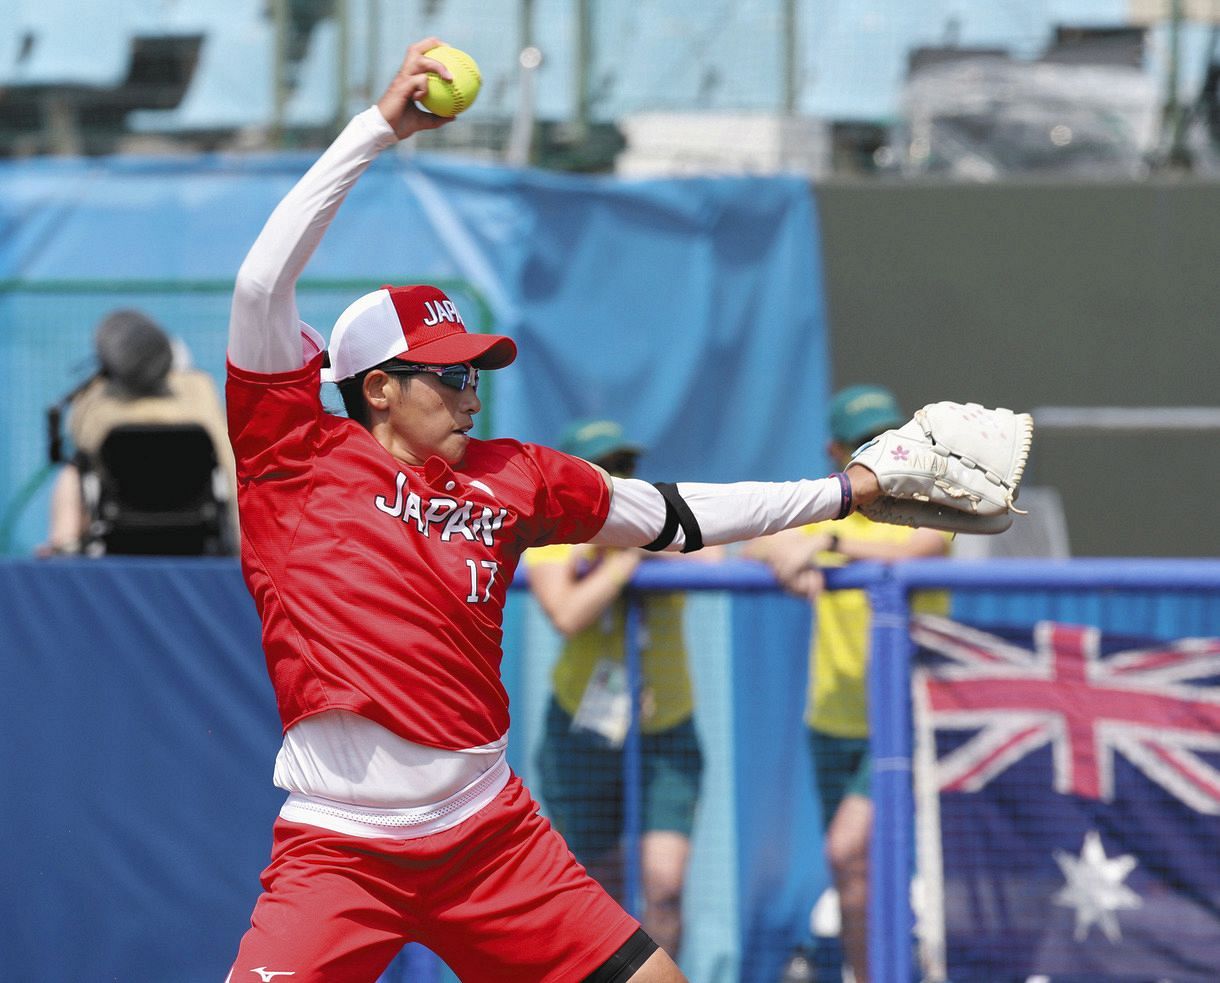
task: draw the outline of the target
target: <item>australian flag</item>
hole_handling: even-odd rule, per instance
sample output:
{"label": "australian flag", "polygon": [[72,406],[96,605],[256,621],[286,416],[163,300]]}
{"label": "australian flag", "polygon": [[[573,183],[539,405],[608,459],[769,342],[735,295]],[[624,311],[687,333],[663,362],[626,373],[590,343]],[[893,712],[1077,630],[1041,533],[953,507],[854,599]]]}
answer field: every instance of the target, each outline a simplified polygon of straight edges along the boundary
{"label": "australian flag", "polygon": [[1030,629],[979,629],[937,617],[918,616],[911,627],[918,650],[913,693],[917,723],[917,783],[921,885],[920,928],[928,977],[991,983],[1039,977],[1059,981],[1218,981],[1220,973],[1220,638],[1166,641],[1103,636],[1096,627],[1043,622]]}

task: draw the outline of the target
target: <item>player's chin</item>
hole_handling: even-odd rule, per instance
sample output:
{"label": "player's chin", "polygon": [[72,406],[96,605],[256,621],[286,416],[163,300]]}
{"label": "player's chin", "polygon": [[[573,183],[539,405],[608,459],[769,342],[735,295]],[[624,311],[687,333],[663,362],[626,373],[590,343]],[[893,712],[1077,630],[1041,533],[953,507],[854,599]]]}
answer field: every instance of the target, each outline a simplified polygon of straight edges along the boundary
{"label": "player's chin", "polygon": [[467,431],[453,431],[442,443],[438,450],[443,459],[452,466],[459,464],[464,457],[471,439]]}

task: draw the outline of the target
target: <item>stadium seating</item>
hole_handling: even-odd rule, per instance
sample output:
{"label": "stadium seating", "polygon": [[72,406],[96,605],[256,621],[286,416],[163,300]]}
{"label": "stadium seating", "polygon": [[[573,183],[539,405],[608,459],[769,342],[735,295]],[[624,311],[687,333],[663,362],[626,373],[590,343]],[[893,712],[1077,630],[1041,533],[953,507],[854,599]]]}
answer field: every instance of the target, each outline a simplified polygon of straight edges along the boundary
{"label": "stadium seating", "polygon": [[106,4],[73,5],[59,0],[37,3],[9,0],[0,32],[0,152],[98,153],[113,150],[124,129],[124,119],[133,108],[175,106],[180,100],[193,73],[204,31],[178,28],[148,0],[114,6]]}
{"label": "stadium seating", "polygon": [[[0,86],[16,87],[23,113],[35,117],[46,111],[37,100],[49,87],[101,90],[122,86],[139,39],[202,37],[197,71],[181,104],[126,102],[134,132],[182,135],[269,127],[273,123],[275,27],[270,5],[243,0],[103,0],[81,5],[59,0],[0,0]],[[776,112],[784,92],[781,8],[769,0],[745,0],[709,12],[672,0],[654,0],[648,4],[598,5],[594,11],[592,60],[588,73],[590,109],[594,123],[646,112]],[[1098,25],[1114,30],[1130,21],[1126,4],[1115,0],[1048,4],[1033,12],[1022,5],[975,4],[943,14],[896,0],[866,5],[798,5],[796,95],[799,112],[825,120],[889,120],[896,114],[910,50],[927,45],[995,48],[1021,60],[1036,58],[1068,24]],[[468,0],[429,0],[398,11],[363,0],[348,2],[346,56],[338,57],[339,30],[326,3],[298,0],[288,6],[299,33],[288,45],[290,91],[282,122],[298,131],[326,126],[336,117],[339,61],[346,63],[348,112],[375,96],[411,40],[431,33],[476,54],[485,79],[476,113],[482,119],[509,119],[514,107],[518,52],[522,41],[518,4],[488,5]],[[537,75],[537,117],[542,122],[572,120],[576,107],[576,45],[573,7],[558,0],[537,0],[531,39],[545,55]],[[1196,20],[1183,30],[1182,86],[1196,85],[1209,26]],[[1157,41],[1147,46],[1147,73],[1163,78],[1164,26],[1153,26]],[[0,129],[5,129],[12,92],[0,94]]]}
{"label": "stadium seating", "polygon": [[205,38],[195,76],[180,106],[173,109],[133,112],[129,120],[132,129],[138,132],[168,132],[227,130],[267,124],[271,118],[273,106],[273,75],[274,25],[257,4],[227,2],[199,5],[190,19],[178,19],[177,28],[205,31]]}
{"label": "stadium seating", "polygon": [[66,0],[10,0],[5,5],[5,54],[14,56],[11,61],[6,57],[0,64],[0,82],[9,86],[71,86],[104,87],[118,85],[127,67],[129,34],[123,21],[115,16],[111,5],[102,3],[71,3]]}
{"label": "stadium seating", "polygon": [[[328,123],[336,117],[338,93],[337,50],[340,34],[334,19],[321,22],[314,28],[305,54],[296,69],[296,84],[285,107],[285,122],[291,127],[314,127]],[[349,51],[357,46],[349,45]]]}

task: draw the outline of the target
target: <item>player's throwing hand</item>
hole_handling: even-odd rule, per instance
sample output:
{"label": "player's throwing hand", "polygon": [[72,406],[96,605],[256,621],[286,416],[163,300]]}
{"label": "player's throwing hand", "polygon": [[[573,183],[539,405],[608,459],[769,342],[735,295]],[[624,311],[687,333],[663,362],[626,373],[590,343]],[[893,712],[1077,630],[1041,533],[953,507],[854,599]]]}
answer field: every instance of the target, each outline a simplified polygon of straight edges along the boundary
{"label": "player's throwing hand", "polygon": [[428,37],[409,46],[400,68],[377,103],[378,108],[399,139],[404,139],[419,131],[436,128],[450,122],[450,118],[434,115],[419,108],[415,103],[427,94],[428,73],[434,73],[448,81],[452,81],[452,74],[442,62],[425,56],[426,52],[445,43],[435,37]]}

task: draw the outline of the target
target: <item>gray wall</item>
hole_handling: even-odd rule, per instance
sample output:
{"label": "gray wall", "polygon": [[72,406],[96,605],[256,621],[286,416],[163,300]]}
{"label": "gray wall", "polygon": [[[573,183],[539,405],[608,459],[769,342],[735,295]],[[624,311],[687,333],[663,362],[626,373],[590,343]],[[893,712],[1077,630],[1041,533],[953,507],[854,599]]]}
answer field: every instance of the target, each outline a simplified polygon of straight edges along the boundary
{"label": "gray wall", "polygon": [[[1134,185],[827,183],[817,187],[830,315],[834,381],[837,386],[865,380],[887,383],[912,408],[932,399],[951,398],[1025,410],[1040,406],[1220,406],[1220,345],[1216,321],[1220,306],[1220,183],[1159,180]],[[1220,524],[1214,514],[1215,491],[1220,485],[1220,434],[1099,435],[1037,432],[1027,482],[1057,486],[1064,498],[1073,552],[1082,555],[1220,555]]]}

